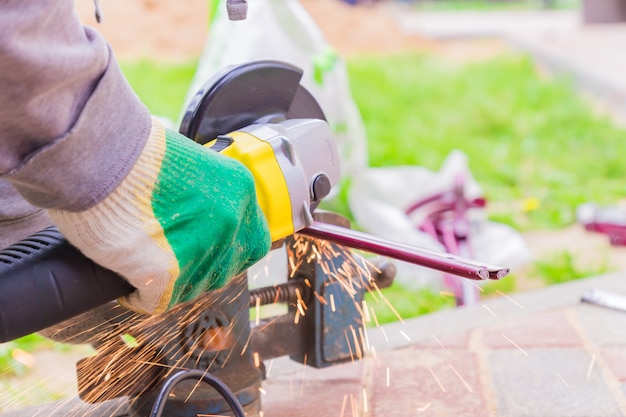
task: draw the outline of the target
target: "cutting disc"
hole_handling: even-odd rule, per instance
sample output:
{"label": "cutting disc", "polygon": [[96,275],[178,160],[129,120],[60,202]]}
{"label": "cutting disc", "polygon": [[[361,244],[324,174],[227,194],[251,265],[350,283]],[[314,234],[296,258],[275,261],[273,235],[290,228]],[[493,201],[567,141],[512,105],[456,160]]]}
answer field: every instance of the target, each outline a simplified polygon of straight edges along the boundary
{"label": "cutting disc", "polygon": [[199,143],[204,144],[220,135],[235,131],[251,124],[266,123],[275,123],[294,118],[313,118],[325,120],[324,113],[315,99],[300,83],[302,76],[302,70],[292,65],[279,61],[266,60],[251,62],[227,68],[210,79],[196,94],[187,109],[180,128],[181,133]]}

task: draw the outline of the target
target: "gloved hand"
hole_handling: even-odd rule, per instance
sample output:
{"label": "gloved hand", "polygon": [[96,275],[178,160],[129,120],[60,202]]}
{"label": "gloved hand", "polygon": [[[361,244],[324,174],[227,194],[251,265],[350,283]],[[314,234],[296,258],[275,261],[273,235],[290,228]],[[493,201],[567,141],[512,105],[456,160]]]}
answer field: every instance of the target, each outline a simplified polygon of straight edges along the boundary
{"label": "gloved hand", "polygon": [[168,130],[155,120],[147,143],[135,165],[120,185],[100,203],[82,212],[49,210],[50,217],[67,239],[87,256],[99,264],[124,276],[137,290],[118,301],[126,307],[139,312],[153,314],[164,312],[178,303],[192,300],[202,292],[224,286],[230,278],[249,267],[268,252],[271,242],[267,221],[257,202],[253,177],[241,163],[204,147],[173,131]]}

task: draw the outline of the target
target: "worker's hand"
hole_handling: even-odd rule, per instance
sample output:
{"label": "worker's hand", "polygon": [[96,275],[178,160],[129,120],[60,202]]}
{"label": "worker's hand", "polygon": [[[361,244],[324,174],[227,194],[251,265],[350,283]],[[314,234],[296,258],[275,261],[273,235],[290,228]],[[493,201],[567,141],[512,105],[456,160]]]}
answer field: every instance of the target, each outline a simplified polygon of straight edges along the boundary
{"label": "worker's hand", "polygon": [[223,286],[230,278],[249,267],[267,253],[271,244],[267,222],[257,202],[253,177],[242,164],[208,149],[175,132],[166,129],[155,121],[145,148],[132,170],[119,186],[99,204],[85,211],[77,212],[50,210],[49,215],[69,241],[97,263],[124,276],[137,290],[119,301],[126,307],[144,313],[153,314],[165,311],[178,303],[192,300],[202,292]]}

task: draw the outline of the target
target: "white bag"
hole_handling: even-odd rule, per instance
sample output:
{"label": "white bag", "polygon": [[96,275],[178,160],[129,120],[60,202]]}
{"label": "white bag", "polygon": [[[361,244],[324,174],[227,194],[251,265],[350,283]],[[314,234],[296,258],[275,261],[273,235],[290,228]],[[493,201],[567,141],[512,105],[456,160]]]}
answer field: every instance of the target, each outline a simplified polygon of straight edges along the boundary
{"label": "white bag", "polygon": [[216,73],[228,66],[254,60],[269,59],[283,61],[303,69],[302,84],[316,99],[322,108],[331,128],[335,134],[341,158],[342,178],[352,176],[367,165],[367,149],[363,122],[351,96],[345,64],[328,43],[316,24],[297,0],[255,0],[249,2],[248,17],[242,21],[229,21],[224,0],[216,9],[216,15],[211,25],[203,54],[188,94],[188,102],[200,87]]}

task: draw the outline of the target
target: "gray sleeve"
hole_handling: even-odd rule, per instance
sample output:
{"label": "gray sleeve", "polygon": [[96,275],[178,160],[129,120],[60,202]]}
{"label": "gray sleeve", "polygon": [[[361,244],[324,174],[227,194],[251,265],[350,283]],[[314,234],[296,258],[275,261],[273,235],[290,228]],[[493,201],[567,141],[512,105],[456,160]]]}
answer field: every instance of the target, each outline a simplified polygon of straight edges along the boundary
{"label": "gray sleeve", "polygon": [[107,44],[96,31],[82,26],[75,11],[73,0],[0,0],[0,127],[0,178],[8,181],[30,203],[39,207],[79,211],[90,207],[102,200],[122,181],[138,157],[148,137],[151,124],[149,112],[133,92],[121,72]]}

